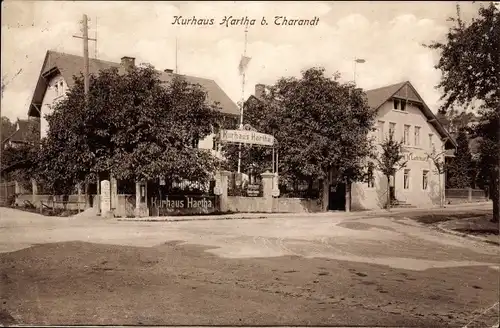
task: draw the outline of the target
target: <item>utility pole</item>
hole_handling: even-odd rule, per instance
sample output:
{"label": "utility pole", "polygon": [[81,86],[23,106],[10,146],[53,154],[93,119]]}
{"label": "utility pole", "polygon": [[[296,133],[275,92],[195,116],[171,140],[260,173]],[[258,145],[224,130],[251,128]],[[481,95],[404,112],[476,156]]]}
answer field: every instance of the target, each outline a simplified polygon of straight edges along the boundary
{"label": "utility pole", "polygon": [[98,52],[97,35],[97,17],[96,15],[95,22],[95,40],[94,57],[96,60],[98,56]]}
{"label": "utility pole", "polygon": [[175,46],[175,74],[178,74],[178,39],[176,35]]}
{"label": "utility pole", "polygon": [[[241,96],[240,115],[240,125],[239,127],[242,131],[243,127],[243,122],[244,100],[244,92],[245,84],[246,70],[247,69],[243,68],[242,73],[242,92]],[[248,25],[246,25],[245,28],[245,33],[244,50],[242,59],[245,60],[246,56],[247,47],[247,43]],[[238,163],[237,172],[241,174],[241,151],[242,145],[240,142],[239,146],[238,157]]]}
{"label": "utility pole", "polygon": [[[89,80],[90,71],[89,73],[89,58],[88,41],[91,40],[97,42],[97,38],[92,39],[88,37],[88,17],[84,13],[82,23],[82,30],[83,36],[74,36],[72,37],[83,39],[83,52],[84,64],[83,62],[84,67],[83,71],[84,75],[84,89],[85,99],[84,98],[85,105],[85,109],[88,105]],[[85,183],[85,185],[86,209],[90,206],[88,191],[88,183]],[[97,194],[100,195],[99,184],[99,177],[97,180]],[[100,209],[100,205],[98,208]]]}
{"label": "utility pole", "polygon": [[88,42],[89,40],[97,42],[97,38],[89,38],[88,35],[88,22],[89,20],[86,14],[83,15],[82,26],[82,30],[83,36],[74,36],[72,37],[83,39],[83,46],[84,68],[84,88],[86,99],[88,94],[89,88],[89,57]]}

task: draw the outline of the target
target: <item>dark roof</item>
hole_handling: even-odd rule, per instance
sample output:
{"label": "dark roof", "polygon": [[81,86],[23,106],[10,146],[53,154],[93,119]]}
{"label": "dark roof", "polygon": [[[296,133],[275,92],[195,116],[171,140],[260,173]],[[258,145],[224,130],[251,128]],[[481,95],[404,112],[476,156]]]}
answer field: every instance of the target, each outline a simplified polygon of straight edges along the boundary
{"label": "dark roof", "polygon": [[21,120],[19,118],[16,124],[16,131],[14,132],[3,141],[4,143],[6,142],[23,143],[27,143],[31,140],[29,140],[30,136],[32,136],[33,128],[36,128],[36,122],[28,120]]}
{"label": "dark roof", "polygon": [[[73,84],[73,76],[80,74],[83,66],[83,57],[79,56],[52,51],[47,52],[33,96],[28,113],[29,116],[39,116],[38,111],[33,104],[41,105],[47,86],[47,82],[43,77],[43,75],[57,69],[63,77],[70,88]],[[186,75],[181,75],[188,82],[194,84],[198,84],[205,89],[209,102],[218,102],[221,108],[222,113],[233,115],[239,115],[239,110],[237,106],[217,84],[214,80]],[[120,68],[121,64],[119,63],[90,58],[89,61],[89,69],[90,73],[98,74],[100,70],[108,69],[113,67]],[[160,79],[164,82],[170,82],[176,74],[160,71]]]}
{"label": "dark roof", "polygon": [[455,149],[457,146],[455,141],[437,118],[423,100],[409,81],[405,81],[387,86],[366,91],[368,106],[377,111],[386,101],[395,96],[399,96],[398,93],[405,85],[410,89],[411,100],[419,102],[422,106],[420,108],[430,124],[436,129],[443,139],[446,139]]}
{"label": "dark roof", "polygon": [[381,106],[390,98],[402,88],[406,83],[406,82],[399,83],[383,87],[366,91],[367,99],[369,107],[373,109],[377,109]]}

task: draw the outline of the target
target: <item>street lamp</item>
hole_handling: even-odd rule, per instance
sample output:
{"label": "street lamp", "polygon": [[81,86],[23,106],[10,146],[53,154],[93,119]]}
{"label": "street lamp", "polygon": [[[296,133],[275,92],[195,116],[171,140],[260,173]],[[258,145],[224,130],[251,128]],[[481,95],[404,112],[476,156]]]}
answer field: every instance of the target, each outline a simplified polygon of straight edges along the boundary
{"label": "street lamp", "polygon": [[354,61],[354,84],[356,81],[356,64],[361,64],[366,62],[365,59],[357,58],[355,58]]}

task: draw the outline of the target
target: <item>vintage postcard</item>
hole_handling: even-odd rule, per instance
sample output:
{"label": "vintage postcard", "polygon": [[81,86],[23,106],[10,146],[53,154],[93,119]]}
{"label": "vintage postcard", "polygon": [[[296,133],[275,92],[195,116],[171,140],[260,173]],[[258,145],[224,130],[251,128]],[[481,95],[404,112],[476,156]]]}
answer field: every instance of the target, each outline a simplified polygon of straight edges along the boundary
{"label": "vintage postcard", "polygon": [[500,81],[500,7],[498,2],[276,1],[10,1],[2,2],[2,88],[0,140],[0,324],[4,326],[170,326],[499,327]]}

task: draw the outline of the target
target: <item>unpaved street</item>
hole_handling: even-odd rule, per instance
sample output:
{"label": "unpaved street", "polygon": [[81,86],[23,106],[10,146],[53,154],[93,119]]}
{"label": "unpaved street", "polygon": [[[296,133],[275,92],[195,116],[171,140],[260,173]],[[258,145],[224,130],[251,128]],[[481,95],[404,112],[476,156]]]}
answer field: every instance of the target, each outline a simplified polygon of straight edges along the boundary
{"label": "unpaved street", "polygon": [[498,247],[438,232],[407,218],[411,213],[391,217],[377,215],[332,213],[317,215],[269,218],[265,219],[179,222],[122,222],[97,218],[50,218],[0,207],[0,278],[1,318],[5,323],[40,324],[248,325],[292,325],[439,326],[460,327],[473,320],[469,327],[490,327],[498,321]]}

